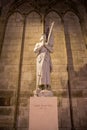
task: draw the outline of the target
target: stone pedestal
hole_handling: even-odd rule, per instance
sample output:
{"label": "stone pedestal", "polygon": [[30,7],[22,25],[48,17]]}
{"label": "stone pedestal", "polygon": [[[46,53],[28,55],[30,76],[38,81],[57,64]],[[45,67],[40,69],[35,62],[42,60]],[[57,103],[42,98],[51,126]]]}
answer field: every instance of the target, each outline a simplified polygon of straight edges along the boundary
{"label": "stone pedestal", "polygon": [[29,119],[29,130],[58,130],[58,117],[57,102],[57,98],[55,97],[31,97],[30,100],[30,104]]}

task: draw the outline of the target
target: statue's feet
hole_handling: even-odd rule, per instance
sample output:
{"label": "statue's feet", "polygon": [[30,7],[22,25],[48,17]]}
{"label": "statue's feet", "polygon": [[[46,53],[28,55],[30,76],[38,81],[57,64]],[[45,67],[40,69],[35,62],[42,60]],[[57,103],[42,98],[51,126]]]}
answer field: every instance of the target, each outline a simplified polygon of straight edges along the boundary
{"label": "statue's feet", "polygon": [[38,88],[33,91],[34,95],[34,97],[38,97],[39,94],[41,90],[42,89]]}
{"label": "statue's feet", "polygon": [[47,84],[48,85],[41,84],[43,85],[39,85],[39,88],[42,90],[46,90],[44,89],[48,90],[51,90],[51,86]]}
{"label": "statue's feet", "polygon": [[33,91],[34,95],[34,97],[52,97],[53,95],[53,91],[52,93],[51,87],[48,86],[48,88],[45,88],[43,89],[39,87],[35,90]]}

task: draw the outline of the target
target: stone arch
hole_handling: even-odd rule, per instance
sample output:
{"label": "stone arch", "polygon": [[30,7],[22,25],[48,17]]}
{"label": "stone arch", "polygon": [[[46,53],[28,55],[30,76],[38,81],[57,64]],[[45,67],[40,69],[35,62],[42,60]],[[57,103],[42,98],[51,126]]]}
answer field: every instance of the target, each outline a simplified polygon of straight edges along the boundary
{"label": "stone arch", "polygon": [[[13,76],[15,73],[9,71],[11,70],[9,69],[12,69],[12,67],[14,68],[13,71],[15,71],[16,69],[17,74],[18,74],[20,54],[21,45],[22,39],[23,23],[23,19],[19,13],[15,13],[9,17],[8,22],[7,24],[4,38],[2,51],[1,56],[1,61],[0,66],[1,64],[4,68],[3,76],[0,77],[6,76],[5,77],[8,79],[9,78],[8,82],[8,86],[6,83],[6,86],[12,87],[10,86],[12,85],[14,89],[16,87],[15,80],[17,81],[18,76],[17,78],[17,76]],[[12,78],[13,77],[14,82],[12,84]],[[11,72],[8,74],[7,72],[8,71]],[[12,74],[12,77],[10,74],[10,73]],[[1,82],[4,83],[6,82]],[[10,76],[11,76],[10,78],[9,76]]]}
{"label": "stone arch", "polygon": [[64,17],[64,23],[66,28],[65,30],[65,34],[67,30],[68,34],[69,40],[71,46],[72,56],[72,63],[75,71],[79,71],[79,70],[84,64],[84,57],[83,59],[84,55],[83,51],[85,51],[85,47],[84,40],[82,33],[81,27],[78,16],[72,12],[70,11],[66,13]]}
{"label": "stone arch", "polygon": [[[21,87],[21,91],[23,91],[25,89],[25,91],[29,93],[30,92],[31,94],[32,90],[34,90],[36,86],[36,58],[33,50],[36,43],[36,41],[37,43],[42,33],[42,28],[41,17],[37,12],[33,11],[34,12],[29,13],[26,18],[26,25],[25,34],[24,49],[23,63],[22,74]],[[25,85],[25,88],[24,87]]]}
{"label": "stone arch", "polygon": [[[23,23],[23,19],[22,17],[19,13],[15,13],[11,15],[8,20],[6,27],[4,38],[2,50],[0,61],[0,67],[2,70],[0,73],[0,87],[3,91],[4,89],[6,93],[4,96],[6,96],[7,99],[9,96],[10,100],[11,110],[13,114],[11,115],[14,117],[14,110],[16,97],[15,96],[17,93],[18,88],[19,72],[20,56],[21,47],[22,41]],[[14,122],[13,120],[14,118],[11,118],[12,121],[8,123],[10,123],[10,124]],[[9,118],[10,120],[10,117]]]}
{"label": "stone arch", "polygon": [[[86,75],[87,69],[85,62],[86,61],[87,64],[87,61],[85,59],[86,57],[86,50],[84,42],[84,39],[82,33],[80,22],[79,23],[79,18],[72,12],[67,12],[64,17],[64,23],[66,39],[67,39],[66,42],[67,51],[68,59],[68,64],[70,69],[69,70],[69,76],[70,74],[69,78],[70,84],[69,88],[71,92],[71,97],[72,105],[73,115],[74,127],[77,128],[79,127],[80,123],[79,124],[79,119],[82,119],[83,121],[84,117],[82,113],[81,115],[82,111],[81,107],[82,107],[81,103],[79,103],[81,100],[81,93],[82,95],[84,90],[87,86],[87,80],[85,78],[87,74]],[[76,95],[78,95],[79,99],[78,97],[78,102],[75,110],[74,108],[74,104],[77,99]],[[75,113],[76,115],[76,110],[78,112],[78,116],[74,117]],[[75,97],[75,98],[72,97],[76,96]]]}
{"label": "stone arch", "polygon": [[59,92],[59,90],[63,91],[64,87],[65,89],[67,85],[67,70],[66,72],[67,60],[66,53],[65,40],[63,27],[60,16],[55,12],[53,11],[51,12],[49,12],[45,19],[45,25],[46,27],[44,28],[47,28],[53,20],[55,22],[53,30],[54,40],[54,51],[52,55],[53,70],[52,75],[52,86],[54,91]]}
{"label": "stone arch", "polygon": [[[70,11],[67,11],[64,15],[64,21],[67,20],[67,21],[70,20],[74,22],[76,21],[74,20],[79,21],[79,17],[73,12],[69,10]],[[67,18],[66,19],[66,17],[67,17]]]}

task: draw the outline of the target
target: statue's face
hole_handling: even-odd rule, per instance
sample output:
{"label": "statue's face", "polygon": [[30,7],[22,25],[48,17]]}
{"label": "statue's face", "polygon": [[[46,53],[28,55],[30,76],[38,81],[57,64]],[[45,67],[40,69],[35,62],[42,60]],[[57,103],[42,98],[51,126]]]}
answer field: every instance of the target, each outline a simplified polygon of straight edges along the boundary
{"label": "statue's face", "polygon": [[44,34],[43,34],[40,39],[40,41],[44,41],[45,43],[46,39],[46,35]]}

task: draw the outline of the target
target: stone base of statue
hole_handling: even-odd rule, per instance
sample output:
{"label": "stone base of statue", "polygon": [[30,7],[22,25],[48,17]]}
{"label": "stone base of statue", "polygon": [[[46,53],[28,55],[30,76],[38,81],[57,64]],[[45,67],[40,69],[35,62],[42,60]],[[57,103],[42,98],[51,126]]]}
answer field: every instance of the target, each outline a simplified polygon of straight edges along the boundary
{"label": "stone base of statue", "polygon": [[48,90],[44,89],[43,91],[42,89],[38,95],[40,97],[52,97],[53,96],[53,92],[50,90]]}
{"label": "stone base of statue", "polygon": [[[58,114],[57,101],[57,97],[44,97],[42,96],[43,94],[40,96],[42,97],[30,97],[30,104],[29,108],[30,106],[29,113],[29,130],[58,130]],[[46,94],[47,93],[45,90],[42,92]]]}
{"label": "stone base of statue", "polygon": [[38,88],[35,90],[34,90],[33,94],[34,92],[34,97],[38,96],[39,97],[52,97],[53,96],[53,92],[51,90],[47,90],[47,89],[42,90]]}

